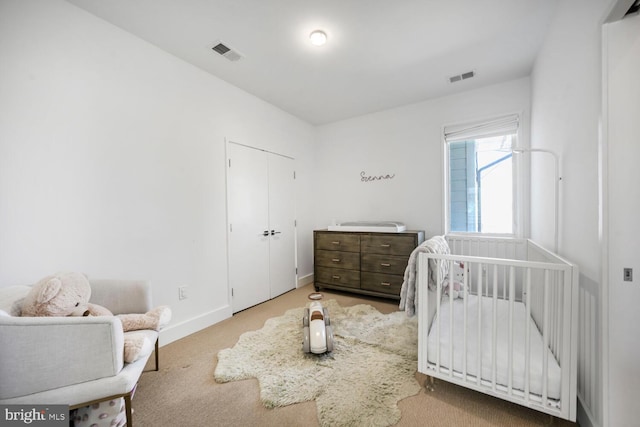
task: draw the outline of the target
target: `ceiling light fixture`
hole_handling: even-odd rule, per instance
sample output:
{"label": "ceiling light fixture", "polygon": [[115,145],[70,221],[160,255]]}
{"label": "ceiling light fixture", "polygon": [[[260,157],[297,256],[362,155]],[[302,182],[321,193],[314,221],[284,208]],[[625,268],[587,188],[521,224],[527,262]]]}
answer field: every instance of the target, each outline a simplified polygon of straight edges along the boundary
{"label": "ceiling light fixture", "polygon": [[316,46],[321,46],[325,44],[327,40],[327,36],[326,33],[320,30],[316,30],[312,32],[311,33],[309,37],[309,38],[312,44]]}

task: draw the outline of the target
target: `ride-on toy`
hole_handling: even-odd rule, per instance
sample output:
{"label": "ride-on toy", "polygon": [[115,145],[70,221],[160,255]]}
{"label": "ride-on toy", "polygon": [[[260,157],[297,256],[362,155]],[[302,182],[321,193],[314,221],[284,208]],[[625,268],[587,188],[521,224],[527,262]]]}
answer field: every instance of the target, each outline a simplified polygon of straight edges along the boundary
{"label": "ride-on toy", "polygon": [[310,307],[305,309],[303,320],[303,334],[304,338],[303,345],[303,351],[306,353],[320,354],[333,351],[333,333],[330,321],[328,310],[322,306],[321,302],[315,301],[310,304]]}

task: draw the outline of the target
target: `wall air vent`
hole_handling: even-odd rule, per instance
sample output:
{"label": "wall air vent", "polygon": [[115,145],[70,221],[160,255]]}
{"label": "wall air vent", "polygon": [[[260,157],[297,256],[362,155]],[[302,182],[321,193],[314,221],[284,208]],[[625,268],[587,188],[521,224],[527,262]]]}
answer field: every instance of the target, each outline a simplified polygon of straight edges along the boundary
{"label": "wall air vent", "polygon": [[235,49],[220,41],[217,41],[211,49],[227,59],[233,62],[237,61],[243,58],[243,55]]}
{"label": "wall air vent", "polygon": [[475,76],[475,71],[470,71],[460,74],[461,75],[456,75],[449,77],[449,82],[452,83],[458,82],[464,80],[471,78]]}

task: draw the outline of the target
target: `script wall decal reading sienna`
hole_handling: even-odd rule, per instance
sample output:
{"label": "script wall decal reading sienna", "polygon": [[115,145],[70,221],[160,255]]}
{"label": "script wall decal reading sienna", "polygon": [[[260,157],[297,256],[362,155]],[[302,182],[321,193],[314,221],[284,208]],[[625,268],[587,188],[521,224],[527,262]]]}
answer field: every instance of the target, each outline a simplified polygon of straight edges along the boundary
{"label": "script wall decal reading sienna", "polygon": [[395,174],[372,175],[367,175],[365,171],[361,171],[360,175],[362,183],[363,182],[368,182],[384,180],[390,180],[394,178]]}

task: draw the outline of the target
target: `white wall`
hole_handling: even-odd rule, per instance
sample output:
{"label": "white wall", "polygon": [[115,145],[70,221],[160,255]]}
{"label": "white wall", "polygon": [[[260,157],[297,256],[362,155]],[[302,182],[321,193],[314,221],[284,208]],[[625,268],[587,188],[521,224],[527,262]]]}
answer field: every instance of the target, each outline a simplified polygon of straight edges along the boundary
{"label": "white wall", "polygon": [[[377,220],[391,220],[404,222],[410,229],[425,230],[428,237],[443,233],[443,148],[442,129],[443,125],[514,112],[523,113],[523,134],[528,136],[529,96],[530,91],[529,78],[524,78],[467,92],[363,116],[319,127],[316,154],[315,194],[316,198],[316,227],[325,229],[332,221]],[[364,171],[366,176],[395,175],[394,179],[363,182],[360,174]]]}
{"label": "white wall", "polygon": [[[229,316],[226,241],[225,138],[295,157],[299,172],[297,184],[300,275],[312,273],[310,184],[312,173],[311,148],[314,136],[313,127],[236,88],[61,0],[3,0],[0,4],[0,286],[29,283],[58,270],[77,270],[96,278],[140,278],[152,281],[154,304],[170,304],[174,313],[173,328],[162,334],[164,343]],[[189,286],[189,299],[178,302],[177,286]]]}
{"label": "white wall", "polygon": [[[569,255],[574,262],[578,262],[583,273],[590,277],[599,277],[598,263],[592,262],[598,251],[598,134],[599,130],[601,73],[600,44],[600,23],[607,4],[600,0],[568,0],[560,2],[555,19],[547,35],[545,43],[537,59],[532,75],[532,123],[531,142],[533,147],[550,149],[560,154],[563,179],[561,189],[560,253]],[[543,156],[532,157],[532,208],[531,233],[533,238],[551,248],[553,236],[552,217],[546,214],[554,210],[552,183],[544,179],[553,175],[552,162],[544,162]]]}
{"label": "white wall", "polygon": [[[640,70],[640,15],[635,15],[605,26],[605,68],[606,72],[605,91],[607,130],[606,134],[608,161],[608,229],[609,243],[608,265],[609,271],[608,292],[609,302],[608,335],[609,339],[608,356],[609,391],[607,395],[608,415],[608,425],[615,426],[637,425],[640,418],[640,407],[637,402],[637,394],[640,383],[640,370],[637,365],[640,358],[640,335],[637,328],[640,323],[640,311],[637,304],[640,299],[640,227],[638,219],[640,208],[640,170],[637,163],[640,157],[640,85],[638,78]],[[634,282],[623,282],[623,271],[626,267],[634,269]]]}
{"label": "white wall", "polygon": [[[582,425],[601,425],[603,420],[602,369],[602,331],[601,227],[599,180],[599,132],[601,105],[601,26],[610,2],[599,0],[564,0],[559,2],[557,12],[535,64],[531,79],[532,90],[531,147],[553,150],[561,156],[561,185],[559,253],[580,267],[580,335],[579,376],[579,391],[583,393],[580,400],[579,419]],[[553,187],[553,163],[539,155],[531,158],[531,236],[550,248],[553,244],[553,217],[550,213],[554,211]]]}

